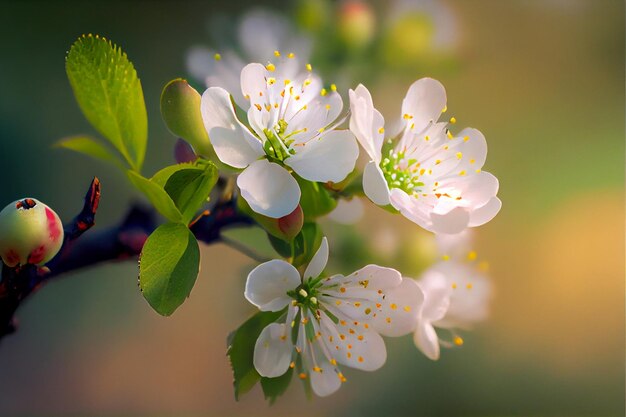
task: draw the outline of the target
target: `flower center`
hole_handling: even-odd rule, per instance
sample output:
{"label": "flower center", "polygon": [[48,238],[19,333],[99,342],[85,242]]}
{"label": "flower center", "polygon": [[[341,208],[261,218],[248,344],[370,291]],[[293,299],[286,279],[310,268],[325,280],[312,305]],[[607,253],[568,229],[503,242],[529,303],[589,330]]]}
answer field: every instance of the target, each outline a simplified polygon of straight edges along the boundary
{"label": "flower center", "polygon": [[266,140],[263,145],[264,151],[269,158],[282,162],[290,156],[296,153],[291,147],[294,141],[292,137],[301,131],[297,131],[286,134],[286,132],[288,125],[284,119],[280,119],[274,129],[265,129],[263,130]]}
{"label": "flower center", "polygon": [[423,182],[419,181],[419,162],[415,159],[406,159],[403,152],[396,152],[392,149],[390,149],[387,157],[383,158],[380,164],[385,180],[390,188],[398,188],[406,192],[407,194],[412,195],[420,192],[419,187],[424,186]]}
{"label": "flower center", "polygon": [[295,303],[301,307],[310,309],[312,312],[319,308],[318,291],[321,284],[320,280],[316,279],[309,279],[304,282],[294,290],[287,292],[287,295],[294,299]]}

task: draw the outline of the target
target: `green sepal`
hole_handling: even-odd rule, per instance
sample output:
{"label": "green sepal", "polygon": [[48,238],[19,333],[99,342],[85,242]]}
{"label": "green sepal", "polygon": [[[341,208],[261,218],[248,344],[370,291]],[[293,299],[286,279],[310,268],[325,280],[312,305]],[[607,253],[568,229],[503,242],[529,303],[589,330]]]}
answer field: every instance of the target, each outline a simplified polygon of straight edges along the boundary
{"label": "green sepal", "polygon": [[336,207],[337,203],[329,191],[325,188],[323,184],[306,180],[294,174],[294,176],[300,186],[301,194],[300,204],[304,213],[304,218],[305,222],[315,221],[314,220],[331,212]]}

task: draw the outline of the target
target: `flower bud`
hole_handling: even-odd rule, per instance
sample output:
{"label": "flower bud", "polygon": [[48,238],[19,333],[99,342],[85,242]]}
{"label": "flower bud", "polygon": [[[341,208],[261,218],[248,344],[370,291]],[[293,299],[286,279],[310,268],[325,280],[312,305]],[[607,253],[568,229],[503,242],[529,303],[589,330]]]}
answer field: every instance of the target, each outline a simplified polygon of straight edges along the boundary
{"label": "flower bud", "polygon": [[238,209],[255,220],[266,232],[273,236],[286,241],[290,241],[301,232],[304,222],[304,214],[300,204],[289,214],[280,218],[271,218],[254,212],[243,198],[239,198],[237,201]]}
{"label": "flower bud", "polygon": [[64,235],[63,227],[59,216],[45,204],[33,198],[25,198],[14,202],[6,206],[0,213],[0,255],[7,266],[12,267],[19,265],[31,264],[42,265],[51,260],[58,252],[62,246]]}
{"label": "flower bud", "polygon": [[210,142],[202,119],[201,110],[201,95],[183,79],[176,79],[169,82],[164,88],[162,92],[160,105],[162,117],[171,133],[184,139],[192,145],[194,149],[205,156],[210,157],[214,155],[214,152]]}

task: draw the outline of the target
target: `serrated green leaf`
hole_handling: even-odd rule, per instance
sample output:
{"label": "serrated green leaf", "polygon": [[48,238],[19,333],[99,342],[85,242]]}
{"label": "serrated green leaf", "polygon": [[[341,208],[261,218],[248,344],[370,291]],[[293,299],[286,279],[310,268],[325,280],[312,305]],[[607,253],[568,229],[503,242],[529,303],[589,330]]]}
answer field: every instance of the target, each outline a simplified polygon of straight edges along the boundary
{"label": "serrated green leaf", "polygon": [[182,304],[189,295],[195,283],[199,269],[200,254],[198,244],[193,234],[185,225],[178,223],[166,223],[155,230],[148,238],[142,250],[140,260],[140,287],[144,296],[151,306],[161,315],[169,316]]}
{"label": "serrated green leaf", "polygon": [[218,173],[216,168],[211,162],[202,168],[191,168],[175,171],[166,182],[164,189],[170,196],[182,214],[183,222],[188,223],[207,200],[218,178]]}
{"label": "serrated green leaf", "polygon": [[94,138],[80,135],[62,139],[53,146],[56,147],[67,149],[86,155],[98,160],[112,164],[121,169],[125,169],[123,163],[110,149],[103,145]]}
{"label": "serrated green leaf", "polygon": [[169,195],[161,186],[140,175],[133,171],[128,170],[127,175],[132,184],[148,198],[158,212],[172,222],[182,222],[182,215]]}
{"label": "serrated green leaf", "polygon": [[335,199],[331,195],[320,183],[309,181],[297,176],[295,177],[300,187],[301,195],[300,204],[304,213],[304,221],[313,221],[319,217],[328,214],[336,207],[337,203]]}
{"label": "serrated green leaf", "polygon": [[90,123],[122,154],[133,169],[139,171],[143,163],[147,142],[147,116],[141,84],[134,67],[122,50],[104,38],[97,35],[83,35],[72,46],[66,59],[66,72],[78,103],[83,113]]}
{"label": "serrated green leaf", "polygon": [[238,400],[244,394],[254,387],[254,386],[261,378],[254,366],[253,361],[255,344],[258,337],[262,330],[268,325],[278,320],[284,311],[278,312],[259,312],[246,321],[237,329],[230,334],[227,340],[227,354],[230,360],[231,367],[233,371],[234,381],[233,380],[235,399]]}

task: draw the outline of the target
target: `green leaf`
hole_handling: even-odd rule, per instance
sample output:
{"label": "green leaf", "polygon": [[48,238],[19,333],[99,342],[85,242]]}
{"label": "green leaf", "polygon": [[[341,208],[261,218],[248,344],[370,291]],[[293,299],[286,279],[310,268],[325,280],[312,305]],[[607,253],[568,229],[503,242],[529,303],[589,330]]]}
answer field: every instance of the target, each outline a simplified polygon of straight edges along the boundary
{"label": "green leaf", "polygon": [[166,223],[157,228],[148,238],[142,250],[140,260],[140,273],[139,280],[142,293],[151,306],[161,315],[169,316],[182,304],[189,295],[195,283],[199,269],[200,254],[198,244],[193,234],[185,225],[178,223]]}
{"label": "green leaf", "polygon": [[278,320],[284,311],[278,312],[259,312],[246,321],[240,327],[230,334],[227,340],[227,352],[233,372],[234,379],[233,383],[234,387],[235,399],[239,401],[239,397],[251,390],[261,378],[254,366],[253,361],[255,343],[262,330],[268,325]]}
{"label": "green leaf", "polygon": [[195,168],[196,164],[190,162],[188,163],[183,163],[167,166],[163,168],[153,175],[150,181],[155,183],[164,188],[169,178],[176,172],[184,169]]}
{"label": "green leaf", "polygon": [[77,101],[83,113],[90,123],[122,154],[133,169],[139,172],[144,159],[147,142],[147,116],[141,84],[133,65],[119,47],[102,37],[90,35],[82,35],[72,46],[66,59],[66,72]]}
{"label": "green leaf", "polygon": [[172,174],[166,183],[164,189],[170,196],[182,214],[183,222],[188,224],[200,208],[207,200],[218,178],[218,174],[217,169],[214,164],[210,163],[203,168],[191,168],[179,170]]}
{"label": "green leaf", "polygon": [[289,386],[291,382],[292,377],[293,373],[293,369],[291,367],[286,373],[281,376],[275,378],[271,378],[261,377],[261,385],[266,399],[269,400],[270,404],[273,404],[279,396],[283,395]]}
{"label": "green leaf", "polygon": [[198,152],[206,156],[215,156],[202,118],[201,109],[201,96],[194,88],[190,86],[186,80],[179,78],[171,81],[165,86],[162,92],[160,102],[161,113],[164,121],[171,133],[188,141],[194,148]]}
{"label": "green leaf", "polygon": [[79,135],[62,139],[53,146],[68,149],[91,157],[98,160],[113,164],[114,165],[121,169],[125,169],[123,163],[110,149],[103,145],[95,139],[89,136],[83,136]]}
{"label": "green leaf", "polygon": [[172,222],[182,222],[182,215],[170,196],[161,186],[140,175],[133,171],[127,171],[127,175],[132,184],[148,198],[158,212]]}
{"label": "green leaf", "polygon": [[300,204],[304,213],[304,217],[305,221],[313,221],[319,217],[328,214],[336,207],[337,203],[326,188],[320,183],[309,181],[297,176],[295,176],[301,190],[301,195]]}

